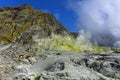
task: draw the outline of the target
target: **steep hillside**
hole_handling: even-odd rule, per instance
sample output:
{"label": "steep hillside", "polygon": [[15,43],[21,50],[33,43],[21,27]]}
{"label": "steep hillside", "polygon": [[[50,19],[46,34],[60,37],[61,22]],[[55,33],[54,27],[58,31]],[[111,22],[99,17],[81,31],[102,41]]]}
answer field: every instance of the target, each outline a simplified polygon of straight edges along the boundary
{"label": "steep hillside", "polygon": [[12,43],[10,42],[15,42],[16,40],[23,43],[24,44],[29,43],[29,42],[38,38],[44,38],[52,35],[53,34],[61,34],[63,36],[67,35],[71,37],[72,37],[72,34],[61,24],[57,21],[55,17],[50,14],[37,10],[33,9],[30,5],[22,5],[24,6],[16,7],[8,7],[0,8],[0,42],[3,44]]}

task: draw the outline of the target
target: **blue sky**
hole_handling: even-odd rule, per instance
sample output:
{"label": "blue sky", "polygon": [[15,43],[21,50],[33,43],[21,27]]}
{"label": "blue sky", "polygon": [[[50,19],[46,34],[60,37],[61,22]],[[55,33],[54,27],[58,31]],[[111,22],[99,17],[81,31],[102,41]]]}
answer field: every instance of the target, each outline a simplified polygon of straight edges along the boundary
{"label": "blue sky", "polygon": [[25,4],[30,4],[36,9],[45,11],[50,13],[54,15],[66,28],[73,32],[74,32],[78,31],[76,27],[75,28],[76,22],[76,17],[75,13],[68,8],[68,4],[67,0],[0,0],[0,7],[11,6],[19,6]]}

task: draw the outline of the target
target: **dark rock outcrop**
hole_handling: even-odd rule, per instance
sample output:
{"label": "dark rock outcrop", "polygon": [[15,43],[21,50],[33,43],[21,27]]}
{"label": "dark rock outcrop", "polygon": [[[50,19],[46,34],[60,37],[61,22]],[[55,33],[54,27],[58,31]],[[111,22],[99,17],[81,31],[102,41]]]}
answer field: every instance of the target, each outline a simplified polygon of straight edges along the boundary
{"label": "dark rock outcrop", "polygon": [[76,38],[80,35],[76,32],[71,32],[71,35],[72,33],[75,38]]}

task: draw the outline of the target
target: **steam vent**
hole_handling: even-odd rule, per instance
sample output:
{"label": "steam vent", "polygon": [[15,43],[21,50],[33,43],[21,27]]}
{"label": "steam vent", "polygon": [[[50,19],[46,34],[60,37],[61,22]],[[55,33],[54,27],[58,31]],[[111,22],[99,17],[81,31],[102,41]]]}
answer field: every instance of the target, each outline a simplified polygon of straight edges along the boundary
{"label": "steam vent", "polygon": [[116,48],[104,47],[93,45],[91,41],[83,35],[85,34],[83,33],[78,35],[77,33],[71,32],[66,29],[54,16],[48,13],[42,11],[36,10],[29,5],[26,4],[18,7],[8,7],[0,8],[0,80],[120,80],[120,50]]}

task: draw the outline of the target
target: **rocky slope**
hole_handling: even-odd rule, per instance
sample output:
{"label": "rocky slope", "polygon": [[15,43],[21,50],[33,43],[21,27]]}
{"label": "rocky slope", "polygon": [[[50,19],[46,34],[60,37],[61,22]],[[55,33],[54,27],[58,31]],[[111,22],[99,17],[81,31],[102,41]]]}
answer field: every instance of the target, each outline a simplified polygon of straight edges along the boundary
{"label": "rocky slope", "polygon": [[[76,46],[74,37],[76,37],[79,35],[75,33],[71,33],[62,25],[51,15],[47,13],[45,13],[41,11],[35,10],[29,5],[22,5],[24,6],[16,7],[10,7],[0,8],[0,61],[0,80],[120,80],[120,54],[118,53],[114,53],[105,48],[94,47],[90,47],[90,50],[86,49],[89,51],[84,51],[84,47],[80,45],[81,46]],[[35,48],[30,48],[34,44]],[[74,52],[72,51],[83,51],[81,52]],[[69,50],[70,51],[65,51],[65,50]]]}
{"label": "rocky slope", "polygon": [[120,80],[120,61],[119,63],[120,58],[120,54],[116,53],[86,53],[77,53],[73,52],[57,51],[49,51],[42,53],[43,52],[39,53],[28,52],[21,47],[17,45],[15,46],[11,46],[9,49],[2,51],[1,50],[0,57],[1,62],[0,67],[0,79],[3,80]]}
{"label": "rocky slope", "polygon": [[10,7],[0,8],[0,42],[3,44],[11,43],[12,42],[16,42],[16,40],[22,42],[24,44],[29,43],[35,39],[37,38],[41,38],[45,37],[44,38],[52,35],[53,34],[60,34],[64,36],[67,35],[72,36],[72,34],[61,24],[55,19],[55,17],[50,14],[40,11],[34,9],[29,5],[22,5],[24,6],[16,7]]}

